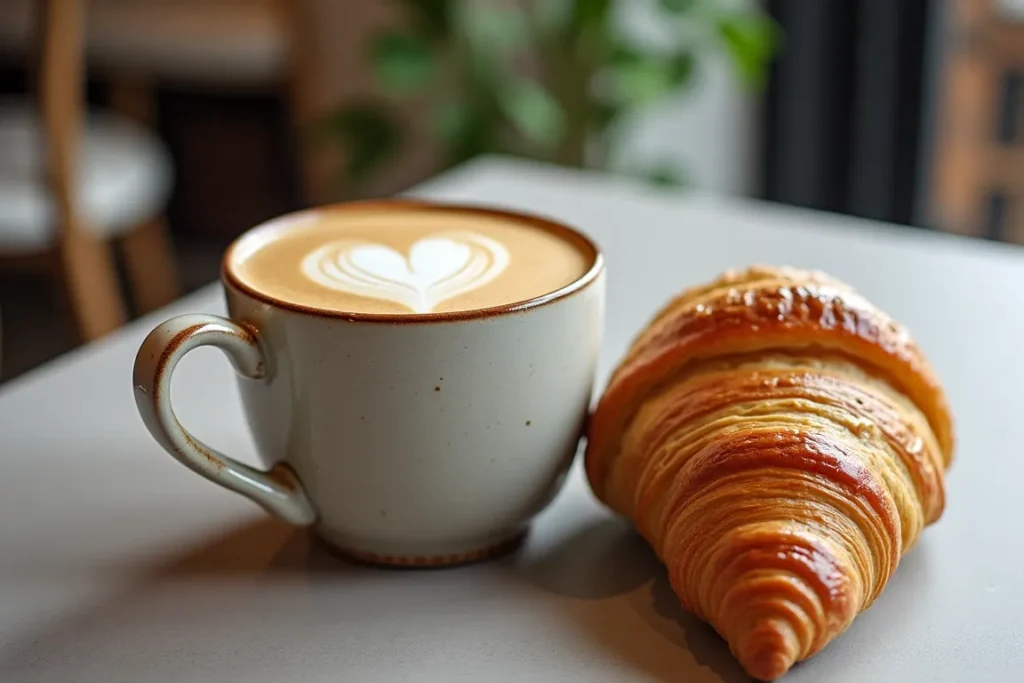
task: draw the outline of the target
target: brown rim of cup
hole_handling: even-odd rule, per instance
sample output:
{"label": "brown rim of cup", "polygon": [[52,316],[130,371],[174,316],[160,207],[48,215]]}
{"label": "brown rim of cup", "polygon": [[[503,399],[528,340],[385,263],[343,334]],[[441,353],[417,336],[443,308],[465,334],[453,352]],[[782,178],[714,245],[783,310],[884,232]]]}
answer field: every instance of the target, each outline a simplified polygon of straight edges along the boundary
{"label": "brown rim of cup", "polygon": [[[357,322],[382,323],[431,323],[476,320],[533,309],[568,297],[586,288],[598,279],[604,268],[603,255],[594,241],[575,229],[554,220],[531,214],[479,205],[454,203],[410,198],[392,198],[377,200],[363,200],[324,205],[294,212],[273,218],[249,229],[233,241],[226,250],[221,262],[221,277],[225,285],[252,298],[279,308],[314,316]],[[270,295],[243,282],[235,273],[232,266],[234,254],[240,244],[260,232],[286,231],[288,222],[309,214],[328,212],[381,211],[401,208],[428,211],[451,212],[500,218],[526,224],[555,235],[572,243],[590,256],[591,266],[583,275],[564,287],[532,298],[491,307],[448,312],[399,314],[336,311],[287,301]]]}

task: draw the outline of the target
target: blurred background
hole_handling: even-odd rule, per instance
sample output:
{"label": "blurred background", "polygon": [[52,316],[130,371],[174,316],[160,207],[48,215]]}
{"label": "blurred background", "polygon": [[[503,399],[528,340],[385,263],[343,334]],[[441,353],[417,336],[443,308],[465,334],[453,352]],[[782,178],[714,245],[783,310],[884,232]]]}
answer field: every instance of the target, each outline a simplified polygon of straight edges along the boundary
{"label": "blurred background", "polygon": [[217,278],[220,253],[235,236],[263,219],[310,204],[394,193],[477,155],[508,154],[569,166],[608,170],[681,193],[700,191],[752,197],[999,241],[1024,243],[1024,145],[1024,0],[298,0],[0,0],[0,381],[7,380]]}

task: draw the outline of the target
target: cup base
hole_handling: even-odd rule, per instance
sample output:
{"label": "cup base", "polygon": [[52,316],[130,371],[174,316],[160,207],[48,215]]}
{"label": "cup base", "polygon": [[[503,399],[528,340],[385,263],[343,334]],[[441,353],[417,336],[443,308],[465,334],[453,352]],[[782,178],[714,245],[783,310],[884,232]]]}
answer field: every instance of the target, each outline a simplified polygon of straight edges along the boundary
{"label": "cup base", "polygon": [[320,534],[315,534],[316,541],[328,552],[342,559],[360,564],[385,568],[404,568],[423,569],[452,567],[480,562],[496,558],[512,552],[521,545],[528,531],[523,529],[510,536],[490,545],[469,551],[437,555],[407,555],[381,554],[352,548],[332,542]]}

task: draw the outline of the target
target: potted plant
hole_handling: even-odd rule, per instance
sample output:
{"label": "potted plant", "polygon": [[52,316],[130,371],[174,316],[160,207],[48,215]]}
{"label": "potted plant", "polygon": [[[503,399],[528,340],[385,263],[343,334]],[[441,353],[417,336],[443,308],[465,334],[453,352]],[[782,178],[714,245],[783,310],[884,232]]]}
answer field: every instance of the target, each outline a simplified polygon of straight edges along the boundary
{"label": "potted plant", "polygon": [[[720,49],[730,54],[737,75],[752,88],[764,83],[767,64],[778,41],[774,23],[759,11],[737,9],[724,0],[656,0],[659,20],[671,38],[669,45],[638,44],[619,29],[612,0],[401,0],[410,21],[380,33],[368,42],[367,57],[381,94],[351,102],[331,113],[318,129],[344,148],[342,176],[347,187],[356,189],[402,150],[406,133],[393,105],[413,98],[429,118],[429,129],[444,152],[443,166],[455,165],[483,153],[505,153],[545,160],[573,167],[603,168],[616,142],[616,127],[625,115],[692,85],[703,58]],[[640,170],[640,174],[658,183],[678,183],[676,172],[667,166]]]}

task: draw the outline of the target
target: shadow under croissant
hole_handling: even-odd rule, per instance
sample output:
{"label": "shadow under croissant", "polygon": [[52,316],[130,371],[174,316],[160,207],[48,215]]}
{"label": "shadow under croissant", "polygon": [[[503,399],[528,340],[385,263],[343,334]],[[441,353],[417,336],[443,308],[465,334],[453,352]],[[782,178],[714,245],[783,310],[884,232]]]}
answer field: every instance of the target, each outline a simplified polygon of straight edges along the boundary
{"label": "shadow under croissant", "polygon": [[[559,596],[584,603],[571,603],[562,611],[575,627],[595,640],[601,648],[655,681],[698,683],[748,683],[752,681],[730,651],[728,645],[712,627],[683,610],[669,582],[665,568],[639,535],[625,522],[608,517],[586,525],[546,555],[518,565],[519,571],[540,588]],[[927,602],[929,554],[926,533],[915,548],[905,557],[878,600],[855,620],[849,631],[839,637],[840,643],[849,643],[877,630],[877,621],[911,620],[914,613]],[[816,656],[795,665],[788,676],[796,675],[801,680],[824,680],[828,670],[815,670],[824,660]],[[835,640],[824,651],[836,645]]]}
{"label": "shadow under croissant", "polygon": [[749,683],[750,679],[730,653],[727,645],[712,628],[683,610],[669,584],[664,567],[645,542],[625,521],[606,516],[580,529],[546,555],[518,562],[519,571],[539,587],[550,593],[579,602],[570,603],[563,612],[573,625],[593,639],[617,661],[627,664],[650,680],[695,683]]}
{"label": "shadow under croissant", "polygon": [[666,571],[662,568],[650,586],[650,604],[658,618],[650,621],[651,626],[667,639],[687,648],[692,654],[697,664],[706,667],[718,675],[723,683],[746,683],[752,680],[744,671],[729,649],[728,645],[712,627],[684,610],[671,587]]}

